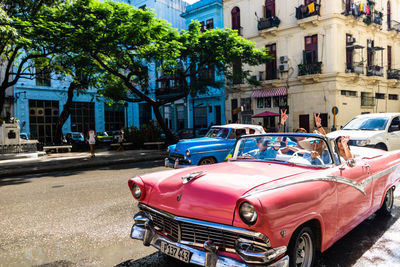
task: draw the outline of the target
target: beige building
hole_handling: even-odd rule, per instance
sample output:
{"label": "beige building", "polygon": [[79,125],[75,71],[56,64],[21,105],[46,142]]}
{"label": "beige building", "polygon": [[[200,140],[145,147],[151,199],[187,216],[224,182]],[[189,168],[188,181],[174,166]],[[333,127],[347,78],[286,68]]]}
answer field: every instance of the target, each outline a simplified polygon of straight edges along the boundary
{"label": "beige building", "polygon": [[[239,82],[228,87],[226,94],[226,112],[227,120],[256,123],[263,122],[265,126],[274,129],[277,125],[279,117],[270,116],[257,118],[251,116],[264,112],[273,112],[263,115],[273,115],[283,108],[288,108],[288,130],[291,131],[299,127],[314,130],[313,113],[320,113],[324,126],[329,132],[334,125],[337,129],[357,115],[364,113],[387,112],[400,112],[400,28],[400,0],[361,1],[343,0],[322,1],[302,0],[224,0],[224,27],[237,29],[243,37],[255,42],[259,48],[266,46],[275,60],[268,64],[251,68],[254,77],[262,82],[258,89]],[[338,114],[334,116],[332,111],[337,106]]]}

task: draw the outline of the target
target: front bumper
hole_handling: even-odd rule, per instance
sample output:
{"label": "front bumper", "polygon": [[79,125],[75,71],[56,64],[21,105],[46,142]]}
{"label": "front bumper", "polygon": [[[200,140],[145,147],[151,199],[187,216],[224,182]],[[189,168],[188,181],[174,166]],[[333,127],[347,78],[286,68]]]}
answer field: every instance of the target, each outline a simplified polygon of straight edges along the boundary
{"label": "front bumper", "polygon": [[[187,245],[172,241],[157,233],[151,224],[150,220],[141,212],[135,215],[135,223],[132,227],[131,234],[131,238],[141,240],[146,247],[151,245],[161,251],[161,241],[162,241],[187,250],[191,253],[190,263],[202,266],[211,267],[223,267],[228,266],[237,267],[254,266],[254,264],[248,265],[245,263],[229,257],[218,255],[218,251],[210,239],[204,243],[204,251]],[[276,249],[270,249],[269,251],[261,253],[251,253],[241,250],[237,252],[242,258],[244,257],[249,259],[249,261],[256,259],[266,262],[270,262],[286,253],[286,247],[281,247]],[[278,267],[285,267],[289,266],[289,257],[286,255],[277,261],[263,266]]]}
{"label": "front bumper", "polygon": [[165,167],[176,168],[182,168],[190,166],[192,164],[191,160],[178,158],[175,159],[170,157],[166,157],[168,158],[165,158]]}

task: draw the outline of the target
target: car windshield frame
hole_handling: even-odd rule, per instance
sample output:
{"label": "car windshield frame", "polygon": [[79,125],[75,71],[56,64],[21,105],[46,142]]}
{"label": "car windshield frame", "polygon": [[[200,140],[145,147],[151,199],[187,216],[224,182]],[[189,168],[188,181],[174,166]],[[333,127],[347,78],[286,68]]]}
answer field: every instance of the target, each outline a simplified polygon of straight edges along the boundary
{"label": "car windshield frame", "polygon": [[[226,139],[230,139],[227,137],[229,137],[232,130],[231,128],[221,127],[212,127],[207,133],[204,137],[217,138]],[[231,139],[233,139],[232,137]]]}
{"label": "car windshield frame", "polygon": [[[231,161],[250,161],[273,162],[285,163],[286,164],[303,166],[321,168],[328,168],[332,166],[340,165],[342,163],[340,157],[337,157],[337,149],[332,140],[318,134],[290,133],[269,133],[271,134],[247,135],[238,139],[233,149],[231,158],[228,159]],[[320,164],[315,165],[306,159],[301,156],[301,160],[294,156],[290,155],[284,155],[280,154],[273,158],[257,158],[251,157],[252,148],[258,147],[259,139],[263,139],[271,141],[271,145],[267,145],[265,150],[276,148],[278,142],[279,150],[284,149],[287,147],[293,146],[300,141],[304,145],[308,142],[316,142],[313,140],[318,140],[324,144],[323,153],[329,153],[320,158],[325,158],[329,156],[330,161],[326,163],[320,160]],[[312,151],[304,148],[299,149],[304,151],[302,152],[308,152]],[[245,149],[247,143],[248,143],[253,142]],[[245,156],[249,152],[250,157]]]}
{"label": "car windshield frame", "polygon": [[[385,117],[356,117],[347,123],[342,129],[343,130],[361,130],[380,131],[385,130],[389,121],[389,118]],[[367,123],[372,121],[376,121],[379,120],[383,121],[383,125],[382,126],[373,128],[374,127],[367,127]],[[359,124],[359,127],[355,126]]]}

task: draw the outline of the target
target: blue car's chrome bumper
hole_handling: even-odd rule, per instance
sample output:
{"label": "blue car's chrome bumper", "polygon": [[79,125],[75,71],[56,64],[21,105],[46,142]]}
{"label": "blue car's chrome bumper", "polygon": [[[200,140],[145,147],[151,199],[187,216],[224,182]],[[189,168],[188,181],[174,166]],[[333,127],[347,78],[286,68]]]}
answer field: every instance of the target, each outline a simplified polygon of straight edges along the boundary
{"label": "blue car's chrome bumper", "polygon": [[[191,255],[189,263],[209,267],[223,267],[227,266],[240,267],[253,266],[226,256],[218,255],[218,252],[215,247],[209,246],[205,243],[213,244],[211,240],[204,243],[204,250],[199,249],[176,242],[174,242],[159,234],[155,231],[149,219],[142,214],[139,213],[135,215],[135,223],[132,227],[131,234],[131,238],[141,240],[146,247],[151,245],[161,251],[161,241],[189,251]],[[284,254],[286,250],[286,247],[282,247],[275,249],[271,249],[263,253],[250,253],[241,250],[236,253],[241,254],[242,257],[248,257],[250,260],[257,259],[261,261],[268,262],[273,259],[278,258]],[[289,266],[289,258],[287,255],[274,262],[263,266],[276,267],[285,267]]]}
{"label": "blue car's chrome bumper", "polygon": [[165,158],[165,167],[176,168],[180,168],[187,167],[191,165],[193,165],[192,164],[191,160],[186,159],[182,158],[177,158],[175,159],[170,157],[166,157],[168,158]]}

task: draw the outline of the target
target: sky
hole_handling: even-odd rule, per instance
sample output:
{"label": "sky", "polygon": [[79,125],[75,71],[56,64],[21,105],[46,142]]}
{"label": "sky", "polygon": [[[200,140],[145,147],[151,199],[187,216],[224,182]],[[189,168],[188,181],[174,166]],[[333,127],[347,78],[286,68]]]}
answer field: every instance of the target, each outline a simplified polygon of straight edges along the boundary
{"label": "sky", "polygon": [[200,0],[183,0],[189,3],[190,4],[192,4],[199,1]]}

